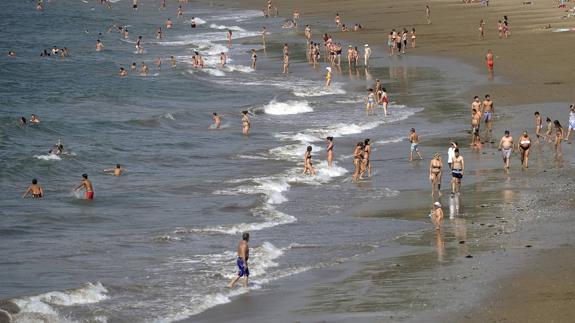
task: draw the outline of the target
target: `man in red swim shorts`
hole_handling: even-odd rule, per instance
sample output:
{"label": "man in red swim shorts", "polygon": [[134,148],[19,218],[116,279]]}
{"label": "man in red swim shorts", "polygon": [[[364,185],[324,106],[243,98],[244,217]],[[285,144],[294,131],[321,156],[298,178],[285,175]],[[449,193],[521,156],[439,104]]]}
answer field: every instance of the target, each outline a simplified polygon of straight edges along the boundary
{"label": "man in red swim shorts", "polygon": [[488,70],[491,72],[493,72],[494,63],[494,59],[493,54],[491,50],[488,50],[486,55],[486,59]]}
{"label": "man in red swim shorts", "polygon": [[85,198],[88,200],[93,200],[94,196],[94,192],[93,185],[89,179],[88,181],[88,175],[83,173],[82,178],[83,176],[82,182],[79,186],[74,189],[74,191],[77,191],[83,188],[85,189]]}

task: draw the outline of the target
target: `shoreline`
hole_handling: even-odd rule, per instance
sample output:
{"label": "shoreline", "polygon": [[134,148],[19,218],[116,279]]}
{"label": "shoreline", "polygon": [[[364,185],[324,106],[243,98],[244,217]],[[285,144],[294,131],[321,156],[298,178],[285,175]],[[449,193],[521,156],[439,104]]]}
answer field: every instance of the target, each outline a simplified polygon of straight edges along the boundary
{"label": "shoreline", "polygon": [[[512,114],[517,109],[512,107],[528,103],[549,103],[549,97],[553,98],[552,102],[568,101],[572,97],[566,89],[573,85],[572,80],[568,80],[568,72],[558,73],[556,69],[542,73],[541,68],[546,64],[534,65],[538,68],[515,68],[522,71],[517,71],[512,68],[503,68],[499,69],[499,57],[497,57],[497,71],[501,70],[501,73],[496,72],[496,78],[501,80],[496,87],[489,83],[473,87],[468,93],[491,93],[493,97],[496,97],[498,107],[504,106],[503,110],[508,114]],[[524,291],[530,287],[519,288],[513,285],[515,280],[525,277],[533,276],[534,270],[519,268],[519,266],[527,261],[535,261],[538,269],[546,270],[550,272],[554,270],[552,266],[544,266],[546,259],[554,259],[545,255],[545,251],[539,250],[535,257],[532,253],[514,254],[514,260],[508,259],[506,265],[499,265],[501,267],[507,267],[493,277],[482,277],[483,281],[476,279],[475,284],[476,288],[480,287],[482,290],[479,296],[475,299],[479,305],[469,304],[448,311],[448,313],[426,312],[424,311],[422,315],[411,319],[412,322],[417,322],[431,314],[437,322],[448,321],[459,322],[463,321],[478,322],[485,321],[486,316],[479,316],[475,318],[462,314],[471,309],[475,309],[471,312],[475,315],[485,308],[497,309],[491,311],[492,316],[488,319],[495,319],[495,312],[506,313],[501,311],[503,306],[497,306],[495,302],[490,302],[488,297],[494,295],[500,299],[506,299],[502,295],[507,296],[512,294],[501,292],[502,286],[516,290]],[[475,67],[480,71],[484,67],[483,60],[483,54],[478,47],[476,54],[465,50],[465,46],[446,46],[448,49],[439,49],[440,45],[436,44],[428,47],[429,43],[420,46],[416,55],[428,55],[460,60]],[[345,40],[352,39],[357,43],[368,42],[372,45],[375,35],[372,35],[373,31],[368,29],[357,33],[334,33],[337,42],[342,35]],[[520,66],[533,66],[527,57],[520,62],[516,61],[517,53],[513,53],[514,49],[504,48],[498,48],[496,53],[502,53],[506,55],[501,59],[501,66],[508,62],[513,61],[513,67]],[[512,305],[512,310],[505,312],[509,315],[507,318],[517,317],[522,312],[521,308],[528,306],[521,302],[521,299],[515,299],[503,303]],[[215,313],[216,311],[220,313],[226,312],[225,306],[231,313],[241,311],[242,307],[233,302],[222,307],[218,307],[221,311],[213,310],[206,311],[196,318],[200,319],[205,317],[208,321],[209,312]],[[513,38],[520,38],[517,41],[513,40],[512,45],[507,44],[507,47],[514,47],[518,45],[518,41],[526,39],[527,27],[521,25],[514,34]],[[499,246],[504,249],[503,254],[509,253],[504,248],[509,248],[518,243],[513,236],[517,236],[528,235],[520,228],[517,232],[511,233],[510,240],[505,244],[507,247]],[[486,251],[474,256],[483,258],[487,257],[496,267],[498,264],[493,260],[504,259],[507,255],[501,255],[495,256],[488,254],[493,251]],[[553,254],[558,254],[567,248],[572,253],[572,248],[550,244],[540,248],[550,249]],[[332,19],[324,14],[310,10],[311,12],[316,14],[314,17],[322,18],[324,22]],[[543,83],[529,82],[534,75],[543,78]],[[534,181],[536,184],[541,180],[545,180],[545,175],[539,173]],[[535,38],[540,39],[547,38],[548,34],[539,33]],[[299,1],[292,1],[300,4],[300,12],[304,13],[305,6]],[[546,319],[554,315],[553,311],[546,310]],[[561,37],[561,33],[552,33],[550,37],[556,38]],[[545,81],[545,79],[550,79],[551,75],[555,79],[560,79],[560,81]],[[442,1],[439,8],[448,7],[449,5]],[[537,88],[542,84],[546,86],[544,92]],[[531,120],[525,120],[524,126],[531,125]],[[437,37],[432,36],[428,39],[438,42]],[[545,13],[550,12],[556,8],[546,8]],[[363,317],[367,321],[371,321],[375,317]],[[522,46],[533,46],[534,40],[527,44]],[[480,72],[480,77],[486,77],[486,73]],[[524,10],[513,14],[526,14]],[[346,317],[348,319],[353,316],[338,318],[344,321]],[[497,12],[502,12],[498,8],[491,10]],[[516,221],[521,221],[521,217],[517,215]],[[556,259],[554,260],[561,264],[566,263]],[[360,1],[359,6],[366,3],[366,1]],[[573,170],[567,170],[568,174],[573,174]],[[466,15],[462,15],[459,20],[464,19]],[[560,44],[565,45],[569,41],[565,41]],[[374,51],[374,56],[377,57],[378,53]],[[338,321],[337,317],[332,317],[334,319],[334,321]],[[563,216],[568,211],[564,209]],[[536,9],[541,9],[541,6],[537,6]],[[488,288],[482,283],[487,283]],[[458,8],[465,6],[460,4]],[[321,4],[314,5],[321,7]],[[537,212],[540,212],[545,209],[541,209]],[[283,283],[284,287],[288,282]],[[323,318],[320,315],[317,319]],[[568,303],[568,299],[563,303]],[[410,320],[406,318],[399,320],[402,321],[405,319]],[[554,69],[558,66],[553,65]],[[566,238],[565,234],[561,237]],[[282,296],[275,295],[277,298]],[[458,6],[453,3],[452,6]],[[471,9],[469,10],[480,9],[478,8]],[[424,33],[423,36],[429,36]],[[494,158],[499,160],[498,156]],[[561,274],[567,274],[565,271]],[[504,316],[507,314],[503,314],[499,316]],[[558,74],[556,78],[554,74]],[[354,319],[359,319],[355,316]],[[564,322],[559,319],[559,322]],[[290,278],[288,281],[294,279]],[[385,35],[384,33],[379,35]],[[500,40],[505,42],[506,40]],[[471,45],[477,47],[477,45]]]}

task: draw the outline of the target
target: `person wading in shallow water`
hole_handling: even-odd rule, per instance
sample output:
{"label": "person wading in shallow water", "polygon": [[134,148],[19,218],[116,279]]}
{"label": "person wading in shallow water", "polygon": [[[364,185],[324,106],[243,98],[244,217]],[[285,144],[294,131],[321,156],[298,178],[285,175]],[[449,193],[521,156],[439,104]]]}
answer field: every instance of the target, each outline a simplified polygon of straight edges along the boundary
{"label": "person wading in shallow water", "polygon": [[232,280],[228,285],[229,288],[233,288],[237,282],[240,278],[244,277],[244,282],[243,286],[247,288],[248,287],[249,273],[248,263],[249,255],[249,246],[248,244],[250,236],[248,232],[244,232],[242,236],[242,240],[239,242],[237,250],[237,261],[236,261],[238,268],[238,275],[232,279]]}

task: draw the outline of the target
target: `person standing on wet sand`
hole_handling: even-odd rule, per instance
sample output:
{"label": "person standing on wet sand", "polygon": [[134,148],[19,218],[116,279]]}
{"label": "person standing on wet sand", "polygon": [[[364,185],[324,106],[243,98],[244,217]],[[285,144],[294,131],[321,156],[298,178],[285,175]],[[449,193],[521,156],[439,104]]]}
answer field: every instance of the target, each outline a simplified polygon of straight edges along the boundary
{"label": "person standing on wet sand", "polygon": [[486,58],[486,62],[490,78],[493,78],[494,70],[494,56],[491,50],[490,49],[487,51]]}
{"label": "person standing on wet sand", "polygon": [[26,198],[28,194],[31,194],[33,198],[40,198],[44,197],[44,193],[43,188],[39,185],[38,184],[37,179],[34,178],[32,181],[32,184],[31,184],[23,195],[22,198]]}
{"label": "person standing on wet sand", "polygon": [[330,136],[326,138],[328,144],[326,149],[327,151],[327,158],[328,166],[331,167],[333,166],[333,154],[334,144],[333,137]]}
{"label": "person standing on wet sand", "polygon": [[442,209],[441,204],[440,202],[435,202],[434,205],[434,209],[432,215],[432,221],[435,227],[435,230],[440,230],[443,219],[443,213]]}
{"label": "person standing on wet sand", "polygon": [[535,132],[537,137],[537,141],[539,144],[539,140],[541,136],[542,124],[542,119],[540,114],[537,110],[534,114],[535,118]]}
{"label": "person standing on wet sand", "polygon": [[564,136],[564,130],[562,126],[558,120],[553,121],[555,128],[555,136],[556,134],[555,142],[555,146],[557,155],[562,155],[562,146],[561,146]]}
{"label": "person standing on wet sand", "polygon": [[527,132],[528,131],[523,131],[523,133],[519,140],[518,147],[519,152],[520,151],[521,155],[521,159],[522,165],[524,168],[528,168],[528,161],[530,148],[531,144],[531,140]]}
{"label": "person standing on wet sand", "polygon": [[480,127],[481,113],[475,109],[473,109],[472,112],[471,126],[472,130],[472,139],[471,146],[475,147],[479,145],[481,143],[480,138]]}
{"label": "person standing on wet sand", "polygon": [[504,165],[504,169],[508,170],[510,166],[510,158],[513,151],[514,153],[514,145],[512,136],[510,136],[510,132],[506,129],[504,136],[501,138],[500,143],[498,148],[502,153]]}
{"label": "person standing on wet sand", "polygon": [[482,102],[482,106],[483,116],[486,128],[486,132],[487,136],[486,140],[490,140],[491,138],[492,126],[494,115],[494,106],[493,102],[490,97],[491,96],[487,94],[485,97],[484,101]]}
{"label": "person standing on wet sand", "polygon": [[369,60],[371,56],[372,52],[372,51],[368,44],[365,44],[364,47],[364,66],[367,67],[369,66]]}
{"label": "person standing on wet sand", "polygon": [[249,111],[245,110],[243,111],[242,112],[242,120],[241,118],[242,124],[243,130],[242,130],[244,135],[247,136],[251,127],[251,123],[249,118],[248,116],[248,112]]}
{"label": "person standing on wet sand", "polygon": [[410,131],[409,140],[411,144],[410,149],[409,162],[413,161],[413,153],[415,152],[422,161],[424,159],[423,158],[418,149],[419,143],[419,137],[414,128],[413,127]]}
{"label": "person standing on wet sand", "polygon": [[569,119],[568,132],[564,140],[569,142],[570,144],[570,139],[571,131],[574,130],[575,130],[575,105],[570,105]]}
{"label": "person standing on wet sand", "polygon": [[432,187],[432,197],[434,200],[437,194],[437,197],[441,197],[441,191],[440,193],[441,185],[442,174],[443,164],[439,153],[435,153],[433,158],[430,163],[429,170],[429,177]]}
{"label": "person standing on wet sand", "polygon": [[82,178],[82,182],[79,186],[74,189],[74,191],[77,191],[83,188],[85,189],[85,199],[89,200],[93,200],[94,198],[94,190],[92,182],[88,179],[88,175],[83,173]]}
{"label": "person standing on wet sand", "polygon": [[248,232],[242,233],[242,239],[239,243],[237,249],[237,259],[236,263],[238,267],[238,273],[237,277],[233,278],[231,282],[227,286],[232,289],[240,278],[245,277],[243,285],[246,289],[248,287],[249,273],[248,263],[249,257],[249,244],[248,246],[250,236]]}
{"label": "person standing on wet sand", "polygon": [[454,149],[454,156],[452,162],[452,172],[451,191],[451,195],[453,196],[460,193],[461,181],[464,174],[464,161],[463,157],[459,153],[459,148]]}
{"label": "person standing on wet sand", "polygon": [[426,12],[426,16],[427,24],[431,24],[431,12],[430,5],[426,4],[425,8]]}
{"label": "person standing on wet sand", "polygon": [[454,152],[458,147],[456,142],[452,141],[451,143],[450,141],[450,146],[448,150],[448,165],[450,170],[454,169],[452,167],[453,159],[455,156],[455,152]]}
{"label": "person standing on wet sand", "polygon": [[128,171],[127,169],[123,168],[122,168],[120,164],[116,164],[116,166],[115,168],[107,169],[104,170],[105,173],[113,173],[115,177],[116,176],[121,176],[123,173]]}
{"label": "person standing on wet sand", "polygon": [[307,146],[306,153],[305,151],[304,158],[304,169],[303,173],[305,176],[308,172],[309,173],[312,175],[316,175],[316,172],[314,168],[313,169],[312,157],[312,153],[311,155],[312,150],[312,146]]}

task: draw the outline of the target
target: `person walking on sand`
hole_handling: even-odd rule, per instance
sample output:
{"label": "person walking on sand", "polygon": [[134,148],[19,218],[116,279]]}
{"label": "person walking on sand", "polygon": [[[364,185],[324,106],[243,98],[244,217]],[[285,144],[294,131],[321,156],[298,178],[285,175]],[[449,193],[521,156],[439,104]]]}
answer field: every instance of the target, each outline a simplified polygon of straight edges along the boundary
{"label": "person walking on sand", "polygon": [[502,152],[502,155],[504,164],[504,168],[509,171],[510,163],[510,158],[513,151],[514,153],[514,146],[513,139],[508,130],[506,130],[504,136],[501,138],[498,150]]}
{"label": "person walking on sand", "polygon": [[423,160],[423,158],[419,151],[418,146],[419,148],[419,137],[417,133],[416,132],[415,127],[410,130],[409,140],[411,144],[410,149],[409,162],[413,161],[413,153],[415,152],[418,156],[420,160]]}
{"label": "person walking on sand", "polygon": [[330,136],[326,138],[328,144],[326,149],[327,151],[327,158],[328,166],[331,167],[333,166],[333,154],[334,144],[333,137]]}
{"label": "person walking on sand", "polygon": [[30,193],[33,198],[40,198],[44,197],[44,193],[43,189],[38,183],[37,179],[33,178],[35,179],[32,179],[32,183],[25,192],[22,197],[22,198],[26,198]]}
{"label": "person walking on sand", "polygon": [[249,111],[246,110],[242,111],[242,120],[241,118],[242,123],[243,131],[242,129],[243,135],[247,136],[251,127],[251,123],[249,118],[248,116],[248,112]]}
{"label": "person walking on sand", "polygon": [[432,221],[436,230],[440,231],[443,220],[443,214],[442,207],[440,202],[435,202],[433,206],[434,206],[434,209],[432,215]]}
{"label": "person walking on sand", "polygon": [[415,28],[412,28],[411,35],[411,48],[416,48],[416,32]]}
{"label": "person walking on sand", "polygon": [[313,169],[312,157],[312,153],[311,155],[312,150],[312,146],[308,146],[305,153],[304,154],[304,169],[303,173],[304,175],[308,173],[310,173],[312,175],[316,175],[316,172],[314,168]]}
{"label": "person walking on sand", "polygon": [[450,142],[450,146],[448,149],[448,165],[450,170],[454,169],[453,168],[452,166],[454,157],[455,157],[455,152],[454,152],[458,147],[456,142],[455,141],[451,141],[453,142]]}
{"label": "person walking on sand", "polygon": [[388,114],[387,109],[389,102],[388,94],[387,93],[386,88],[382,88],[381,91],[379,100],[378,104],[382,105],[384,112],[384,116],[387,116]]}
{"label": "person walking on sand", "polygon": [[440,154],[436,152],[433,159],[430,161],[429,172],[429,177],[432,187],[432,198],[441,197],[441,191],[440,193],[443,165]]}
{"label": "person walking on sand", "polygon": [[431,5],[427,4],[425,5],[426,15],[427,24],[431,24],[431,11],[430,6]]}
{"label": "person walking on sand", "polygon": [[82,179],[83,177],[81,184],[74,189],[74,191],[77,191],[83,188],[85,189],[85,199],[89,200],[93,200],[94,198],[94,190],[92,182],[88,179],[88,175],[86,174],[82,174]]}
{"label": "person walking on sand", "polygon": [[555,128],[555,136],[556,134],[555,142],[555,146],[557,155],[562,155],[562,148],[561,144],[563,140],[564,136],[564,130],[562,126],[558,120],[553,121]]}
{"label": "person walking on sand", "polygon": [[566,137],[566,138],[563,140],[568,141],[569,145],[571,143],[570,140],[571,131],[574,130],[575,130],[575,105],[571,104],[573,105],[570,105],[569,119],[569,123],[568,130]]}
{"label": "person walking on sand", "polygon": [[364,66],[367,67],[369,66],[369,60],[371,56],[372,52],[372,51],[368,44],[365,44],[364,47]]}
{"label": "person walking on sand", "polygon": [[538,110],[534,113],[535,119],[535,131],[537,139],[538,144],[541,136],[542,124],[542,118]]}
{"label": "person walking on sand", "polygon": [[483,19],[481,19],[479,25],[480,40],[485,40],[485,23]]}
{"label": "person walking on sand", "polygon": [[115,168],[107,169],[104,170],[105,173],[113,173],[114,176],[121,176],[123,173],[128,171],[127,169],[123,168],[122,168],[120,164],[116,164],[116,166]]}
{"label": "person walking on sand", "polygon": [[493,53],[490,48],[487,52],[486,57],[486,63],[488,70],[490,79],[491,78],[493,78],[494,70],[494,57]]}
{"label": "person walking on sand", "polygon": [[490,140],[491,136],[493,122],[494,114],[494,104],[492,100],[491,99],[489,94],[487,94],[484,99],[482,103],[483,118],[485,123],[486,128],[487,138],[486,140]]}
{"label": "person walking on sand", "polygon": [[459,148],[455,148],[454,153],[452,168],[451,195],[453,196],[460,193],[461,181],[464,174],[464,158],[460,155]]}
{"label": "person walking on sand", "polygon": [[475,147],[479,146],[481,142],[480,139],[480,127],[481,113],[475,109],[473,109],[472,112],[471,124],[472,132],[472,139],[471,146]]}
{"label": "person walking on sand", "polygon": [[242,233],[242,239],[239,243],[237,249],[237,258],[236,263],[238,267],[238,273],[237,277],[234,277],[228,285],[229,288],[233,288],[237,282],[240,278],[244,277],[244,281],[243,285],[246,289],[248,287],[249,277],[250,273],[249,272],[248,262],[249,258],[249,245],[248,245],[250,237],[249,232]]}
{"label": "person walking on sand", "polygon": [[523,131],[523,133],[519,140],[518,147],[519,152],[520,151],[521,155],[521,159],[522,165],[524,168],[528,168],[528,161],[530,148],[531,144],[531,140],[527,132],[528,131]]}

